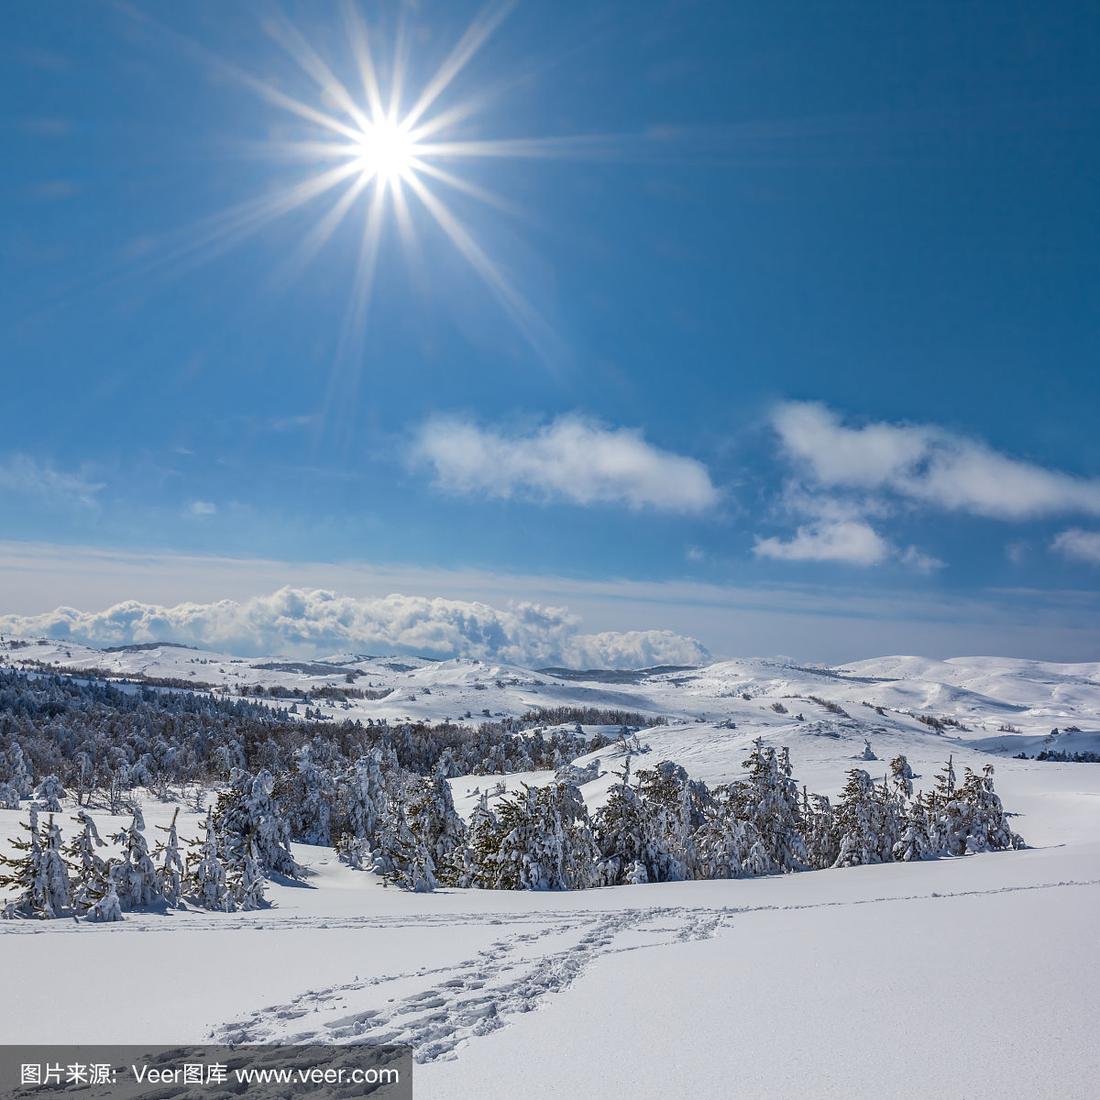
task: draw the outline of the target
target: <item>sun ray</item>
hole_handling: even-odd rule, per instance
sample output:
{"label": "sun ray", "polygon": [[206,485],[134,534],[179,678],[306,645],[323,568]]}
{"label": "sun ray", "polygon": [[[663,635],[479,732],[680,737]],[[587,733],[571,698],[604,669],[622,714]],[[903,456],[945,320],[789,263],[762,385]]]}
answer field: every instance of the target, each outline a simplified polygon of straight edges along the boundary
{"label": "sun ray", "polygon": [[492,191],[420,158],[414,158],[411,162],[411,167],[416,176],[427,176],[436,179],[454,189],[477,199],[489,206],[516,217],[523,217],[523,212],[520,207]]}
{"label": "sun ray", "polygon": [[380,86],[369,43],[368,33],[359,8],[350,0],[344,0],[343,6],[344,20],[367,103],[368,114],[371,120],[377,121],[385,116]]}
{"label": "sun ray", "polygon": [[423,90],[405,118],[407,124],[412,127],[438,98],[508,15],[514,6],[515,0],[506,0],[506,2],[488,5],[475,19]]}
{"label": "sun ray", "polygon": [[534,348],[545,354],[550,333],[548,326],[539,314],[507,280],[497,265],[488,255],[465,226],[452,212],[421,180],[414,176],[407,182],[425,208],[463,257],[482,279]]}
{"label": "sun ray", "polygon": [[349,116],[361,130],[371,123],[343,84],[293,25],[281,14],[268,20],[264,25],[269,34],[299,65],[315,82],[321,90]]}

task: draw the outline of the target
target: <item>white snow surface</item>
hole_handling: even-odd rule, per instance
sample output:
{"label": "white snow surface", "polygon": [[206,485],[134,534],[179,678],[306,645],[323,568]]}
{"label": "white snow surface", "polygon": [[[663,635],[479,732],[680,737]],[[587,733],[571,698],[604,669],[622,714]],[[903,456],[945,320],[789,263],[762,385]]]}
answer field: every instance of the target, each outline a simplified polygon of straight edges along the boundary
{"label": "white snow surface", "polygon": [[[926,786],[950,752],[958,766],[995,762],[998,791],[1030,850],[745,880],[648,885],[552,894],[452,890],[410,895],[339,864],[332,850],[296,844],[295,855],[311,874],[299,885],[271,885],[272,908],[250,913],[128,914],[123,924],[97,926],[68,920],[0,923],[0,975],[8,995],[0,1031],[3,1042],[412,1041],[419,1098],[594,1096],[618,1100],[664,1097],[1093,1097],[1100,1070],[1095,1024],[1100,992],[1100,765],[1013,759],[1018,751],[1095,751],[1100,737],[1100,664],[1059,664],[991,658],[888,657],[835,668],[800,668],[780,659],[730,660],[695,669],[576,678],[489,663],[334,655],[331,668],[261,669],[262,661],[168,646],[108,653],[52,641],[0,649],[0,659],[223,684],[310,688],[325,683],[393,691],[386,698],[320,708],[334,718],[478,719],[557,705],[613,707],[667,717],[669,724],[639,731],[644,763],[671,758],[708,783],[736,778],[753,737],[790,748],[797,778],[812,790],[834,794],[849,767],[885,768],[857,761],[867,738],[882,762],[903,751]],[[480,789],[548,781],[546,772],[504,777],[468,776],[451,780],[458,807],[468,812]],[[599,806],[621,757],[613,745],[579,760],[599,758],[601,775],[582,789],[591,807]],[[176,807],[148,797],[145,811],[150,837]],[[20,813],[0,810],[0,839],[16,835]],[[200,816],[183,808],[179,832],[195,836]],[[93,812],[105,836],[124,820]]]}

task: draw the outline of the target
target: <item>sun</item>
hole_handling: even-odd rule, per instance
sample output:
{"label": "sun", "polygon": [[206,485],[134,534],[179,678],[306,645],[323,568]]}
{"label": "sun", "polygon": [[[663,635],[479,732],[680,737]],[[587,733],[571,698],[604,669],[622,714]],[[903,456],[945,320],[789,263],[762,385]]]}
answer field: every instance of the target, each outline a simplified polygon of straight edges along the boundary
{"label": "sun", "polygon": [[383,183],[394,184],[411,181],[414,168],[417,162],[417,144],[408,128],[391,118],[369,123],[356,140],[355,145],[360,171],[365,183],[375,178]]}
{"label": "sun", "polygon": [[[451,206],[452,195],[469,207],[488,207],[492,218],[524,215],[521,209],[486,186],[469,168],[518,159],[590,158],[606,152],[607,135],[491,138],[478,135],[479,114],[498,92],[483,89],[456,100],[454,83],[513,8],[515,0],[493,0],[476,16],[427,80],[417,88],[407,87],[403,34],[395,35],[393,65],[387,70],[376,69],[372,39],[358,2],[343,0],[343,36],[350,49],[350,80],[340,79],[340,58],[324,58],[285,16],[276,12],[262,22],[263,29],[291,58],[306,81],[305,92],[260,77],[167,29],[183,50],[287,115],[279,138],[248,145],[249,155],[269,156],[277,165],[295,164],[303,171],[201,222],[161,259],[165,265],[215,255],[255,234],[275,220],[307,206],[317,212],[314,222],[271,279],[281,286],[300,274],[338,233],[350,231],[357,243],[357,258],[339,341],[354,361],[365,330],[383,235],[392,224],[409,252],[417,248],[425,226],[431,225],[456,249],[538,355],[548,363],[562,357],[561,342],[547,321],[513,282],[513,276],[485,250],[474,227]],[[151,24],[151,17],[135,8],[132,17]]]}

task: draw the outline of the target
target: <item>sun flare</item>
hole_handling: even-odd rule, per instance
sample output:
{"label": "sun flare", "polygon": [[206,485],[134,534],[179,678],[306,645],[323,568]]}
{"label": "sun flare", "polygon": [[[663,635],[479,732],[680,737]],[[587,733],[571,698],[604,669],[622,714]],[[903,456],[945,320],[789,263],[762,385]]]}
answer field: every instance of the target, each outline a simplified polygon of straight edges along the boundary
{"label": "sun flare", "polygon": [[385,183],[393,184],[410,181],[418,150],[417,144],[406,127],[390,119],[384,119],[369,124],[359,136],[355,144],[361,172],[368,180],[376,178]]}

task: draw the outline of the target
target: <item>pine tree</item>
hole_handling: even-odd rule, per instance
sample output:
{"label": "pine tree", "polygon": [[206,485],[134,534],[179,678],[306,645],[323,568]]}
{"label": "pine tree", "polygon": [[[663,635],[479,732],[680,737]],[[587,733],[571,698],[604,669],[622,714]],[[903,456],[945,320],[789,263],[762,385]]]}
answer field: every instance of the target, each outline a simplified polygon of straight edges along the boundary
{"label": "pine tree", "polygon": [[788,749],[784,748],[780,754],[757,739],[748,759],[743,763],[749,774],[746,780],[733,786],[737,817],[752,824],[758,833],[762,845],[774,867],[783,872],[803,870],[809,863],[799,817],[799,791],[793,779]]}
{"label": "pine tree", "polygon": [[342,828],[337,841],[337,849],[342,860],[359,869],[371,866],[371,854],[379,831],[386,804],[385,781],[381,766],[381,753],[377,750],[371,750],[352,765],[341,784],[339,805]]}
{"label": "pine tree", "polygon": [[803,786],[801,817],[809,863],[813,869],[825,869],[833,866],[839,855],[840,839],[835,812],[828,797],[823,795],[811,794]]}
{"label": "pine tree", "polygon": [[59,778],[55,775],[49,775],[41,781],[35,791],[34,797],[41,802],[40,809],[53,813],[62,813],[61,799],[66,797],[66,792]]}
{"label": "pine tree", "polygon": [[693,839],[697,854],[697,877],[709,879],[729,879],[758,874],[765,874],[774,869],[753,825],[738,818],[730,788],[726,786],[715,791],[712,804],[703,823],[695,832]]}
{"label": "pine tree", "polygon": [[177,806],[169,826],[156,826],[167,835],[157,846],[154,852],[154,857],[159,863],[158,871],[160,891],[167,904],[174,907],[178,906],[183,892],[184,864],[180,853],[177,829],[177,822],[179,810]]}
{"label": "pine tree", "polygon": [[243,910],[255,910],[266,906],[265,880],[259,858],[256,840],[257,833],[254,828],[240,843],[236,852],[230,854],[231,871],[227,878],[232,907]]}
{"label": "pine tree", "polygon": [[450,863],[442,875],[445,884],[462,888],[490,888],[495,878],[495,858],[499,845],[499,824],[495,815],[488,807],[488,792],[482,792],[478,804],[471,813],[467,825],[466,842],[452,853]]}
{"label": "pine tree", "polygon": [[995,792],[993,784],[994,765],[986,764],[980,776],[966,767],[961,795],[961,800],[967,808],[965,833],[961,837],[965,853],[971,853],[1020,848],[1025,846],[1021,838],[1009,828],[1000,798]]}
{"label": "pine tree", "polygon": [[109,889],[109,864],[95,850],[105,845],[91,816],[85,810],[78,810],[76,820],[81,828],[65,850],[70,873],[74,909],[80,912],[89,910],[106,895]]}
{"label": "pine tree", "polygon": [[466,829],[465,824],[455,809],[450,786],[440,768],[431,779],[424,779],[417,783],[408,794],[406,808],[406,820],[418,843],[424,846],[430,855],[434,866],[439,868],[448,866],[454,851],[464,844]]}
{"label": "pine tree", "polygon": [[123,849],[120,861],[113,868],[113,877],[121,905],[127,909],[148,907],[163,902],[159,875],[150,855],[147,842],[144,835],[145,823],[141,810],[135,805],[130,826],[114,835],[112,839]]}
{"label": "pine tree", "polygon": [[232,904],[227,885],[225,868],[219,850],[217,833],[212,809],[208,809],[203,840],[194,842],[187,861],[185,879],[185,892],[188,899],[203,908],[214,910],[229,911]]}
{"label": "pine tree", "polygon": [[5,904],[3,916],[7,918],[19,917],[49,919],[66,915],[70,908],[71,900],[67,871],[62,853],[61,834],[51,815],[46,826],[40,826],[37,812],[32,806],[28,824],[21,826],[28,834],[25,840],[15,840],[10,843],[20,855],[0,858],[0,866],[11,868],[10,873],[0,874],[0,886],[19,891],[16,897]]}
{"label": "pine tree", "polygon": [[620,780],[609,788],[607,801],[595,816],[594,825],[595,838],[601,857],[596,871],[601,885],[615,885],[625,882],[637,861],[646,866],[649,846],[649,828],[646,808],[638,792],[630,783],[630,759],[628,756],[621,771],[616,773]]}
{"label": "pine tree", "polygon": [[431,892],[437,885],[435,864],[426,844],[410,827],[405,810],[405,799],[401,791],[390,792],[383,816],[373,870],[389,882],[416,892]]}
{"label": "pine tree", "polygon": [[836,810],[836,822],[839,835],[839,851],[833,867],[847,867],[881,862],[883,841],[881,836],[882,810],[876,787],[868,773],[861,769],[851,769]]}
{"label": "pine tree", "polygon": [[291,853],[289,827],[273,798],[274,781],[270,773],[262,770],[254,777],[243,769],[235,768],[231,771],[229,788],[219,796],[214,812],[214,822],[218,833],[227,849],[235,850],[253,830],[260,864],[265,874],[281,874],[291,877],[298,877],[300,870]]}

